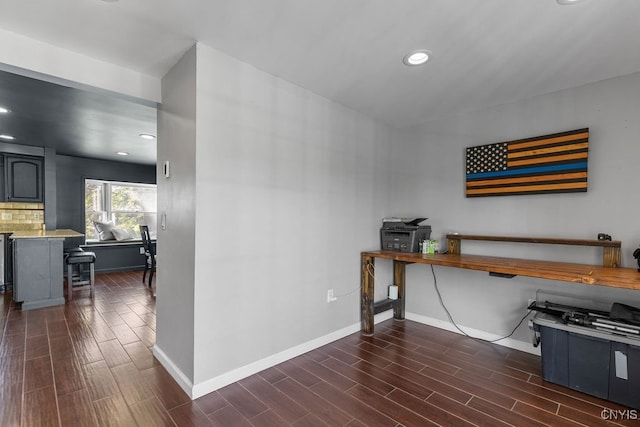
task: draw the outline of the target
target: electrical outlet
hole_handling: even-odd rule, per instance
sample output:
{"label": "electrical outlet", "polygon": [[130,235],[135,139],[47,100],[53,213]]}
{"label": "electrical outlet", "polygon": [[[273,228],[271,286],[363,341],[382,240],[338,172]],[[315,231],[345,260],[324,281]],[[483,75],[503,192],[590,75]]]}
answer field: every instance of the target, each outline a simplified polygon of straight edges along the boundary
{"label": "electrical outlet", "polygon": [[38,220],[42,218],[41,217],[40,213],[33,213],[33,218],[34,220]]}
{"label": "electrical outlet", "polygon": [[333,302],[337,300],[337,298],[334,294],[334,290],[333,289],[329,289],[327,292],[327,303]]}
{"label": "electrical outlet", "polygon": [[8,213],[4,212],[2,214],[2,220],[12,220],[12,213]]}
{"label": "electrical outlet", "polygon": [[140,247],[139,249],[139,253],[141,254],[145,254],[145,251],[143,247]]}

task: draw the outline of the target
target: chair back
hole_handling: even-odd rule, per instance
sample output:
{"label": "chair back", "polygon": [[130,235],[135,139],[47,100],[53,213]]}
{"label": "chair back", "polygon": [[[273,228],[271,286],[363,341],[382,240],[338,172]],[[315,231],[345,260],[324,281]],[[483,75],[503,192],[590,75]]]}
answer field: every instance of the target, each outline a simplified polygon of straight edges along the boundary
{"label": "chair back", "polygon": [[144,251],[145,249],[145,254],[149,257],[152,264],[155,265],[155,252],[150,238],[149,229],[147,225],[140,225],[139,227],[143,245]]}

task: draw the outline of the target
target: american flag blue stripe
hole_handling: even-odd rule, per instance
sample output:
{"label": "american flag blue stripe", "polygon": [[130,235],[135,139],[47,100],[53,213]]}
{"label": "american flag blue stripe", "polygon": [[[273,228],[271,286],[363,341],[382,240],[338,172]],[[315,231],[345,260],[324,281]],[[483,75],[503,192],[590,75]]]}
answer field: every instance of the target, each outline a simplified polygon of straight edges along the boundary
{"label": "american flag blue stripe", "polygon": [[575,170],[587,168],[587,162],[578,162],[575,163],[525,168],[519,169],[511,169],[504,171],[499,171],[471,174],[467,174],[467,180],[486,178],[492,178],[512,176],[537,174],[538,173],[553,172]]}

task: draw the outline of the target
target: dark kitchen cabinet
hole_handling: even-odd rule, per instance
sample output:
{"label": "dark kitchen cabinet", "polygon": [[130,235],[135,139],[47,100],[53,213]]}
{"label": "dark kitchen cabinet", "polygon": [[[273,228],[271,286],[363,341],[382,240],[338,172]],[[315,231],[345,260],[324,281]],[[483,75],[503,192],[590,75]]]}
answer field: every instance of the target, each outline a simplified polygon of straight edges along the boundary
{"label": "dark kitchen cabinet", "polygon": [[4,154],[4,201],[11,202],[43,203],[44,198],[43,193],[44,159],[41,157]]}

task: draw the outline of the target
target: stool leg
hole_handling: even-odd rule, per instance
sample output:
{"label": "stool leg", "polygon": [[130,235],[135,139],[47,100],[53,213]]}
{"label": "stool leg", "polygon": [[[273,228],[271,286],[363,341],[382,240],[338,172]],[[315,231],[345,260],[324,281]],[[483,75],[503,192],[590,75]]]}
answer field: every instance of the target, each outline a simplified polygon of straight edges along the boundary
{"label": "stool leg", "polygon": [[72,287],[72,278],[73,268],[71,264],[68,264],[67,269],[67,300],[70,301],[72,300],[72,292],[73,294]]}
{"label": "stool leg", "polygon": [[95,277],[94,263],[91,263],[90,266],[90,297],[92,298],[94,297],[94,293]]}

